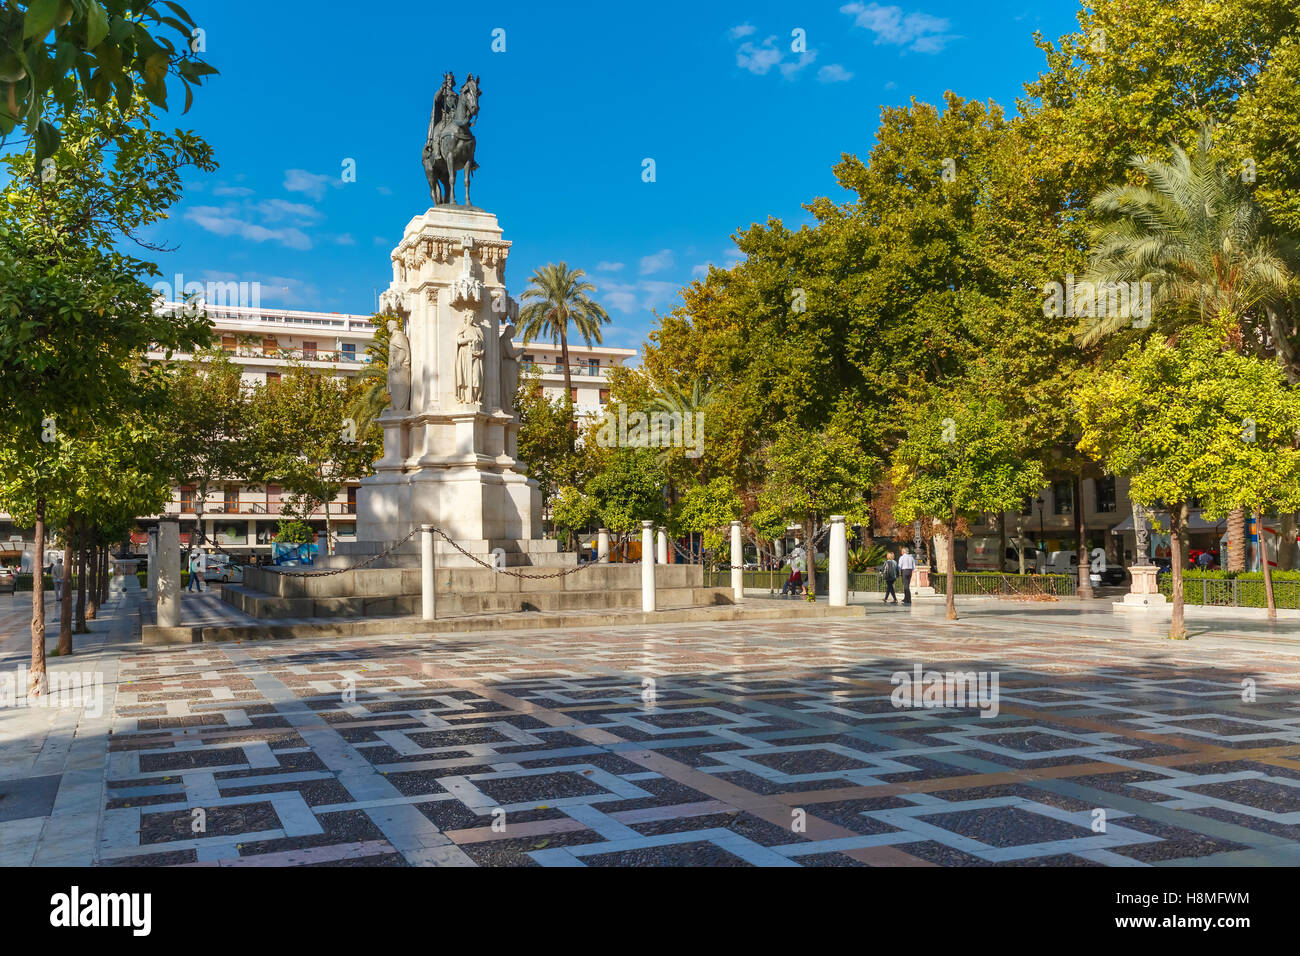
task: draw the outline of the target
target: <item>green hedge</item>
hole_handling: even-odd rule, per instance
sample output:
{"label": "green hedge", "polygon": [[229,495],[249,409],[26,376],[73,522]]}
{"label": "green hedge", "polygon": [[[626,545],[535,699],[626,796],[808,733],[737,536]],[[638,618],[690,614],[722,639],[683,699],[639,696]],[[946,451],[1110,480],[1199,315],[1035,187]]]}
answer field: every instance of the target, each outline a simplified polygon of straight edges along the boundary
{"label": "green hedge", "polygon": [[[1076,592],[1076,585],[1073,575],[1026,575],[992,572],[956,572],[954,577],[956,596],[1007,596],[1034,595],[1073,596]],[[929,576],[930,583],[938,594],[946,594],[947,581],[945,573],[936,573],[932,570]]]}
{"label": "green hedge", "polygon": [[[1263,572],[1199,571],[1184,571],[1184,603],[1207,606],[1267,607],[1267,602]],[[1275,604],[1279,608],[1300,609],[1300,571],[1273,571]],[[1161,574],[1158,578],[1159,591],[1167,597],[1172,597],[1172,574]]]}

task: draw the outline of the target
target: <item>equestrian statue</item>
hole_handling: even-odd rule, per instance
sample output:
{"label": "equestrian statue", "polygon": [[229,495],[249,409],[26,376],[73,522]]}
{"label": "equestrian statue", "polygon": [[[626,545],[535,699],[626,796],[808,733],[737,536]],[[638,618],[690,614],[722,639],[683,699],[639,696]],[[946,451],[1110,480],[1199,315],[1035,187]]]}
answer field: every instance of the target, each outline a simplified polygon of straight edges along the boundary
{"label": "equestrian statue", "polygon": [[470,205],[470,184],[473,171],[479,167],[474,160],[476,141],[471,129],[479,110],[480,78],[470,74],[457,92],[454,74],[449,72],[444,75],[443,83],[435,97],[427,139],[423,152],[423,162],[434,205],[456,204],[455,186],[458,171],[463,169],[465,178],[465,205]]}

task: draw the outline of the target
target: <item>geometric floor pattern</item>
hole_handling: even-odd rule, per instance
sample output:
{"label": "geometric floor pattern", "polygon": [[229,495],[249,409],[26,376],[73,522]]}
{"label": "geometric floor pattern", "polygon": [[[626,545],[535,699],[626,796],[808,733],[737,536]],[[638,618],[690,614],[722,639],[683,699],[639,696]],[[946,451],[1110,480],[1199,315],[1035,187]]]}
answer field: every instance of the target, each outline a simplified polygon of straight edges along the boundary
{"label": "geometric floor pattern", "polygon": [[[106,865],[257,866],[435,865],[584,866],[1282,865],[1300,863],[1300,655],[1288,649],[1129,640],[1098,627],[1068,636],[1049,627],[911,620],[905,632],[874,617],[864,621],[653,626],[612,630],[222,644],[123,651],[118,664],[97,862]],[[926,670],[996,672],[1001,690],[995,718],[964,707],[899,708],[891,700],[893,673]]]}

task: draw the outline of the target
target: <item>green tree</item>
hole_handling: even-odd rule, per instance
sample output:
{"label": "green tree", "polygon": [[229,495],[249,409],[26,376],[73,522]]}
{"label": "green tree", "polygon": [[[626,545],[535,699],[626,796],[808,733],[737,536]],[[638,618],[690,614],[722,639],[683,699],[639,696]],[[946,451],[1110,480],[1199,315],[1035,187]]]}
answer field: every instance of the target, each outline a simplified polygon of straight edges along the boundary
{"label": "green tree", "polygon": [[193,485],[198,541],[203,539],[203,517],[208,496],[229,481],[236,480],[255,471],[257,465],[251,435],[252,394],[243,384],[241,370],[220,347],[197,350],[193,361],[177,363],[169,372],[166,407],[161,416],[172,439],[166,455],[174,481],[181,485]]}
{"label": "green tree", "polygon": [[360,431],[367,431],[392,402],[387,389],[389,339],[392,333],[388,329],[388,321],[402,321],[396,315],[377,313],[369,318],[375,332],[372,341],[366,348],[367,363],[359,376],[360,386],[356,391],[354,401],[350,413]]}
{"label": "green tree", "polygon": [[[1228,344],[1239,351],[1254,352],[1269,333],[1267,307],[1286,298],[1293,278],[1274,241],[1263,232],[1264,214],[1241,179],[1240,167],[1215,155],[1211,127],[1205,126],[1191,155],[1175,144],[1170,162],[1136,156],[1131,162],[1147,182],[1109,187],[1092,202],[1101,223],[1095,233],[1093,254],[1086,278],[1096,284],[1151,283],[1159,331],[1166,336],[1189,324],[1219,328]],[[1096,310],[1103,313],[1084,325],[1083,340],[1094,341],[1134,322],[1130,309]],[[1245,513],[1238,507],[1229,514],[1229,570],[1242,570],[1245,565]]]}
{"label": "green tree", "polygon": [[610,321],[607,311],[589,296],[597,289],[586,279],[584,270],[570,268],[566,262],[547,264],[535,270],[522,297],[519,321],[519,333],[525,345],[539,338],[545,338],[560,346],[563,369],[566,408],[572,409],[572,388],[568,339],[570,324],[588,346],[602,342],[602,326]]}
{"label": "green tree", "polygon": [[723,474],[704,484],[698,484],[686,489],[677,502],[672,525],[676,530],[701,534],[704,550],[717,550],[729,541],[728,532],[722,530],[729,527],[731,522],[742,517],[743,505],[733,480]]}
{"label": "green tree", "polygon": [[600,517],[600,511],[596,501],[573,485],[561,485],[551,499],[550,510],[551,520],[557,534],[563,533],[569,540],[569,545],[572,550],[573,537],[589,529]]}
{"label": "green tree", "polygon": [[323,505],[326,528],[326,551],[333,554],[332,503],[350,480],[366,476],[379,452],[380,437],[374,428],[363,433],[349,414],[358,384],[299,368],[254,393],[250,415],[253,439],[261,480],[280,483],[289,493],[292,504],[304,519]]}
{"label": "green tree", "polygon": [[763,454],[766,481],[758,491],[754,523],[767,531],[778,525],[783,528],[790,523],[802,523],[807,557],[810,593],[816,594],[816,549],[818,525],[834,514],[844,514],[852,525],[866,520],[871,486],[880,475],[881,461],[865,451],[855,433],[839,421],[834,421],[818,431],[809,432],[790,424],[779,427],[776,437]]}
{"label": "green tree", "polygon": [[1297,495],[1297,466],[1294,437],[1300,418],[1296,391],[1286,385],[1275,363],[1222,348],[1222,329],[1187,331],[1175,341],[1154,338],[1136,346],[1080,393],[1079,415],[1084,429],[1080,448],[1104,464],[1109,473],[1129,477],[1134,498],[1146,506],[1167,505],[1171,518],[1173,615],[1170,638],[1185,639],[1183,579],[1188,501],[1202,497],[1210,514],[1245,505],[1257,510],[1273,504],[1292,507]]}
{"label": "green tree", "polygon": [[199,57],[202,35],[186,10],[176,2],[144,3],[133,0],[8,0],[0,10],[0,142],[20,124],[35,138],[38,160],[52,155],[59,145],[58,119],[75,114],[81,102],[92,102],[102,107],[113,97],[123,106],[138,92],[159,108],[167,108],[168,79],[175,77],[185,89],[185,111],[192,105],[192,86],[200,86],[204,77],[218,72]]}
{"label": "green tree", "polygon": [[1002,403],[986,396],[976,382],[968,382],[961,391],[951,394],[932,393],[928,402],[914,406],[908,415],[909,433],[894,452],[892,479],[897,492],[894,512],[902,523],[924,518],[940,521],[946,529],[946,618],[956,621],[954,540],[959,519],[1012,509],[1046,482],[1040,462],[1025,459],[1017,432],[1008,423]]}
{"label": "green tree", "polygon": [[664,496],[664,476],[656,455],[649,449],[616,449],[608,456],[602,469],[588,481],[584,491],[594,501],[603,526],[620,535],[639,534],[642,520],[650,520],[661,524],[666,516]]}

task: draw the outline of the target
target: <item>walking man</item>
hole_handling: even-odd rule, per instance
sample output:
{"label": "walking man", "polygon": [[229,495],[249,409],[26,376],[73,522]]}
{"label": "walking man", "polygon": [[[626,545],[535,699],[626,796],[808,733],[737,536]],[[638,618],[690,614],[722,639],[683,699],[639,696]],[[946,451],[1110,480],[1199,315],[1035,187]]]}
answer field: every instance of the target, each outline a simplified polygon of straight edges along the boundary
{"label": "walking man", "polygon": [[905,545],[901,550],[901,555],[897,563],[898,568],[902,578],[903,596],[903,604],[907,606],[911,605],[910,581],[917,564]]}
{"label": "walking man", "polygon": [[187,591],[204,591],[201,580],[203,571],[204,561],[202,552],[197,548],[192,550],[189,563],[189,569],[190,575]]}
{"label": "walking man", "polygon": [[886,554],[886,560],[882,569],[882,577],[886,587],[885,595],[882,603],[888,603],[892,597],[893,603],[898,604],[894,583],[899,576],[899,565],[894,559],[893,551]]}
{"label": "walking man", "polygon": [[62,556],[58,556],[53,566],[52,572],[56,601],[62,601],[64,580],[64,566]]}

